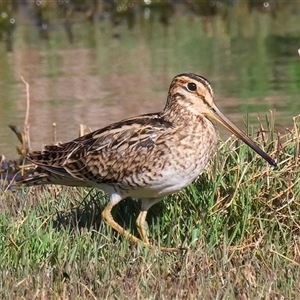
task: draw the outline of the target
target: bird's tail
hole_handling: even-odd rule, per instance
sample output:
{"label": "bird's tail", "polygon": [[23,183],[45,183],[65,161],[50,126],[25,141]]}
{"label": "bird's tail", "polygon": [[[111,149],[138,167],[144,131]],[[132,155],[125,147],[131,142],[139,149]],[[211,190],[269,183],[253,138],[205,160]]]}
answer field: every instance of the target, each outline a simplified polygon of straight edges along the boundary
{"label": "bird's tail", "polygon": [[44,168],[37,166],[36,168],[28,172],[22,176],[18,178],[16,178],[16,182],[18,185],[29,186],[33,186],[49,184],[57,185],[76,186],[90,186],[85,181],[77,179],[72,177],[67,173],[63,174],[59,174],[48,170]]}

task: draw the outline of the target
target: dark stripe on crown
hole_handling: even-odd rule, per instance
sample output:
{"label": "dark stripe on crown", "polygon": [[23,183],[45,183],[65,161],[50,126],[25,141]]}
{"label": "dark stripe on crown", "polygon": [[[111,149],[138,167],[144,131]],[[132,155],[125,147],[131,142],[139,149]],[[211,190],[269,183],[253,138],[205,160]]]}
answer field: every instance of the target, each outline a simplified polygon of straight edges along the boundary
{"label": "dark stripe on crown", "polygon": [[174,77],[173,81],[171,85],[171,87],[173,87],[175,83],[179,81],[175,80],[181,77],[188,77],[197,81],[203,84],[208,90],[211,96],[212,97],[213,97],[213,93],[211,85],[209,81],[205,78],[199,75],[192,73],[183,73]]}

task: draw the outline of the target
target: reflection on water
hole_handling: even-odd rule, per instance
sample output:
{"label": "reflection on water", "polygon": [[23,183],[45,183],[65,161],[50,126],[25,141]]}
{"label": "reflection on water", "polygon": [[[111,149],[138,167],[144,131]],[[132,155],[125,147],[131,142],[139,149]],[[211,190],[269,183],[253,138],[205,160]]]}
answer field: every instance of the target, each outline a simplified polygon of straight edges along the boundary
{"label": "reflection on water", "polygon": [[43,143],[52,143],[52,122],[57,123],[57,140],[65,141],[78,137],[78,124],[85,124],[95,129],[126,117],[160,110],[164,106],[170,81],[177,74],[184,72],[198,73],[208,78],[215,89],[216,101],[220,107],[234,122],[243,127],[243,118],[249,111],[251,124],[255,126],[258,113],[262,116],[271,109],[276,109],[277,127],[281,130],[291,125],[292,117],[300,111],[299,95],[300,91],[300,64],[297,54],[299,46],[299,22],[300,2],[296,1],[169,1],[150,0],[138,1],[96,1],[72,0],[44,1],[44,0],[0,1],[0,152],[11,158],[16,157],[15,146],[18,142],[7,124],[23,125],[26,107],[26,96],[25,87],[20,78],[22,76],[29,82],[31,105],[29,118],[32,148],[41,150]]}

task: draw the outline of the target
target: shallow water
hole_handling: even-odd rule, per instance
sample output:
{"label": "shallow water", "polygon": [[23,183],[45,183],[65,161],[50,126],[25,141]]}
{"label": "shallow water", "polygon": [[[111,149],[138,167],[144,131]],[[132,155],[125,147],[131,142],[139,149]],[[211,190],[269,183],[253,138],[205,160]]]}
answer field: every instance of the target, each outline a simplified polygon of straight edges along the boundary
{"label": "shallow water", "polygon": [[141,5],[136,2],[120,1],[113,7],[105,6],[103,1],[94,9],[88,1],[86,7],[58,8],[53,1],[44,6],[42,1],[29,4],[23,1],[16,7],[2,5],[2,18],[6,16],[9,21],[5,26],[0,21],[0,32],[2,39],[0,43],[0,152],[9,158],[16,157],[15,147],[19,143],[7,124],[23,126],[26,109],[26,91],[21,76],[30,84],[30,111],[29,118],[31,147],[36,150],[53,141],[53,123],[56,123],[56,137],[58,141],[67,141],[78,136],[79,123],[95,129],[127,117],[161,110],[164,106],[170,82],[175,75],[184,72],[194,72],[209,79],[215,91],[216,103],[227,116],[245,131],[244,120],[249,112],[249,126],[257,126],[256,116],[263,116],[270,110],[276,110],[276,128],[281,131],[292,126],[292,117],[300,112],[300,63],[298,55],[300,28],[299,23],[300,3],[295,1],[249,2],[210,1],[176,2],[166,1],[161,4],[151,1],[156,5]]}

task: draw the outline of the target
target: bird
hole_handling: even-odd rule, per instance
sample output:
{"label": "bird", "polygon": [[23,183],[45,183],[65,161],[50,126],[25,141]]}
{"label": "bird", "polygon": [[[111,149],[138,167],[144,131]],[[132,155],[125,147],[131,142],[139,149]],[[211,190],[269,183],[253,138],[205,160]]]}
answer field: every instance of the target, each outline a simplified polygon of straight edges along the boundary
{"label": "bird", "polygon": [[[151,248],[155,246],[149,242],[146,218],[149,208],[160,201],[165,197],[183,189],[197,179],[199,175],[207,165],[213,155],[217,152],[219,136],[213,121],[218,122],[250,147],[269,163],[271,167],[276,167],[276,162],[243,132],[232,123],[219,109],[215,103],[213,90],[209,81],[204,77],[191,73],[183,73],[174,77],[170,85],[165,106],[163,110],[157,113],[150,113],[122,120],[92,132],[68,142],[45,146],[43,150],[30,152],[27,156],[28,160],[34,164],[35,168],[22,176],[18,181],[22,184],[28,186],[51,184],[57,185],[76,186],[96,188],[103,190],[109,197],[109,202],[101,213],[102,219],[106,224],[131,241]],[[136,221],[136,225],[139,237],[132,234],[114,220],[111,211],[119,202],[128,197],[141,200],[141,208]],[[160,249],[173,250],[178,248],[163,247]]]}

